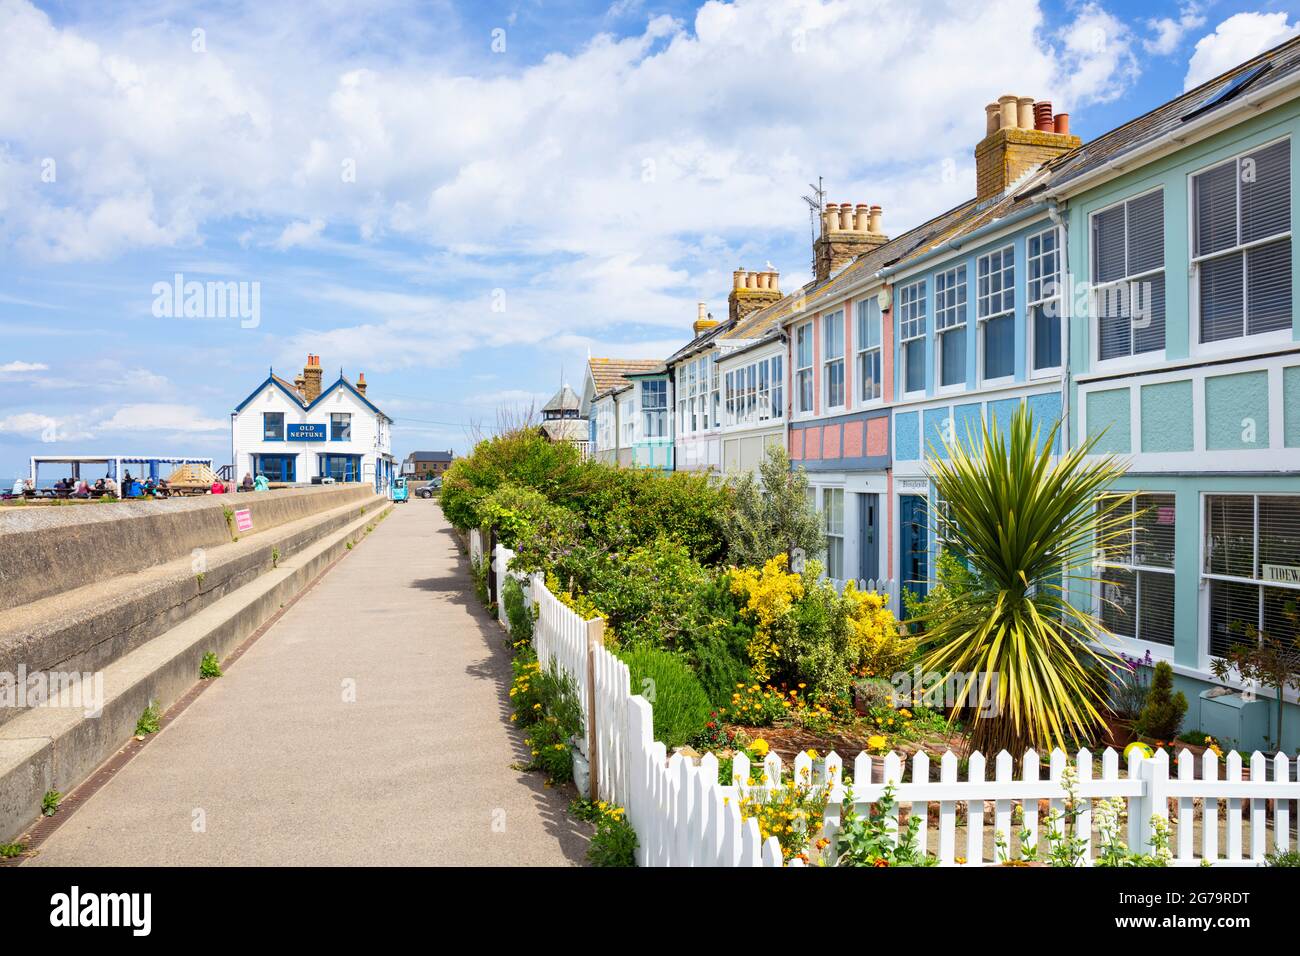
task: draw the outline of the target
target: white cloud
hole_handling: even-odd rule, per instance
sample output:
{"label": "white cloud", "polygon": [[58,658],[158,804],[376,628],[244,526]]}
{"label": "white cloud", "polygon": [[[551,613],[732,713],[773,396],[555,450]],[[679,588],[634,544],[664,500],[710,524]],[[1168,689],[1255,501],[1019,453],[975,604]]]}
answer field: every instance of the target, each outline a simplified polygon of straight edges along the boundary
{"label": "white cloud", "polygon": [[0,364],[0,374],[28,373],[47,370],[49,366],[43,363],[34,363],[18,360]]}
{"label": "white cloud", "polygon": [[1202,37],[1196,44],[1184,81],[1184,90],[1195,87],[1262,52],[1300,33],[1300,22],[1289,23],[1285,12],[1271,13],[1246,12],[1233,15],[1219,24],[1213,33]]}
{"label": "white cloud", "polygon": [[307,246],[314,245],[321,235],[325,227],[325,221],[319,218],[315,218],[310,221],[302,221],[294,222],[286,226],[274,244],[275,248],[282,251],[290,249],[296,246]]}
{"label": "white cloud", "polygon": [[1167,56],[1176,50],[1188,32],[1200,28],[1207,20],[1200,12],[1200,6],[1196,3],[1190,3],[1181,7],[1177,19],[1169,17],[1147,19],[1146,23],[1153,35],[1142,43],[1146,51],[1156,55]]}
{"label": "white cloud", "polygon": [[[519,343],[554,349],[561,335],[606,342],[678,342],[688,334],[696,300],[708,298],[719,315],[732,268],[774,261],[788,290],[808,276],[807,223],[799,197],[817,175],[825,175],[833,200],[881,203],[887,230],[899,231],[970,196],[974,190],[972,147],[982,134],[985,102],[1006,91],[1052,99],[1059,111],[1116,98],[1138,75],[1132,31],[1095,1],[1078,6],[1064,30],[1049,35],[1037,0],[974,5],[962,0],[934,0],[923,8],[908,0],[705,1],[690,22],[658,15],[632,36],[594,35],[587,43],[523,66],[507,57],[475,61],[466,44],[433,42],[401,0],[389,0],[384,18],[358,18],[345,5],[317,12],[305,38],[286,34],[286,9],[274,3],[224,6],[204,14],[208,53],[190,53],[189,23],[135,19],[55,23],[25,0],[0,0],[0,203],[0,241],[39,258],[100,259],[133,249],[200,245],[222,228],[246,247],[303,248],[354,257],[392,272],[399,290],[343,289],[333,274],[319,295],[351,296],[359,314],[350,328],[305,329],[282,345],[295,362],[307,350],[343,355],[360,368],[450,364],[472,349]],[[391,240],[416,242],[435,262],[398,262],[378,247]],[[377,56],[371,30],[390,30],[399,55]],[[57,189],[38,180],[40,158],[58,159]],[[490,297],[498,287],[506,294],[506,311],[492,311]],[[439,24],[455,39],[453,10]],[[452,275],[469,291],[444,291]]]}
{"label": "white cloud", "polygon": [[229,421],[215,418],[207,418],[194,406],[174,404],[133,404],[120,407],[109,417],[98,424],[97,430],[107,432],[153,431],[165,430],[182,433],[199,432],[228,431],[230,427]]}

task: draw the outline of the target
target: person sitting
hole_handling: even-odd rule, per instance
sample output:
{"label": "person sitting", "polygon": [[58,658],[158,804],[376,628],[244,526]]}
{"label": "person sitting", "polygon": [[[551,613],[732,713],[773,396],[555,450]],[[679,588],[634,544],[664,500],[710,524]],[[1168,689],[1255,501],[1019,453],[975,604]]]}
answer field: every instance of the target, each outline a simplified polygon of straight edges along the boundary
{"label": "person sitting", "polygon": [[155,487],[155,497],[166,498],[170,497],[170,486],[167,478],[159,478]]}
{"label": "person sitting", "polygon": [[12,489],[12,496],[17,497],[22,497],[26,489],[26,480],[20,477],[15,479]]}
{"label": "person sitting", "polygon": [[114,498],[119,498],[119,489],[116,480],[107,475],[103,481],[103,489],[106,494]]}
{"label": "person sitting", "polygon": [[105,490],[105,484],[106,478],[101,478],[96,480],[92,490],[96,496],[102,495]]}
{"label": "person sitting", "polygon": [[269,490],[269,481],[263,473],[259,472],[259,473],[254,480],[253,486],[255,491],[265,491]]}
{"label": "person sitting", "polygon": [[90,498],[90,489],[89,485],[83,477],[77,484],[75,492],[75,496],[79,498]]}
{"label": "person sitting", "polygon": [[252,475],[247,471],[241,482],[241,490],[246,492],[253,490],[254,482]]}
{"label": "person sitting", "polygon": [[224,494],[226,490],[219,477],[214,479],[210,489],[210,493],[215,495],[220,494]]}

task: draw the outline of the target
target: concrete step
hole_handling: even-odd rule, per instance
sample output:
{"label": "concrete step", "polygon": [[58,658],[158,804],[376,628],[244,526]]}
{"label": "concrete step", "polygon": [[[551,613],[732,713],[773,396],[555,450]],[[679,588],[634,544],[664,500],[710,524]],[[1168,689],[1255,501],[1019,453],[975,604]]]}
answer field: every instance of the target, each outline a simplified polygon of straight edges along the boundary
{"label": "concrete step", "polygon": [[[91,687],[76,685],[62,688],[46,706],[24,710],[0,727],[0,843],[14,839],[39,817],[41,797],[52,788],[67,793],[125,744],[133,734],[137,720],[152,700],[163,712],[197,683],[200,662],[208,651],[226,657],[347,550],[350,543],[360,542],[371,525],[393,506],[377,495],[366,511],[301,548],[249,582],[225,594],[181,622],[116,659],[99,671]],[[88,713],[88,705],[100,704],[98,713]]]}
{"label": "concrete step", "polygon": [[[143,570],[92,583],[0,613],[0,674],[95,672],[272,569],[277,560],[286,560],[322,537],[384,504],[384,497],[373,495],[244,535],[215,546],[195,549],[193,553]],[[16,708],[0,706],[0,726],[17,715]]]}

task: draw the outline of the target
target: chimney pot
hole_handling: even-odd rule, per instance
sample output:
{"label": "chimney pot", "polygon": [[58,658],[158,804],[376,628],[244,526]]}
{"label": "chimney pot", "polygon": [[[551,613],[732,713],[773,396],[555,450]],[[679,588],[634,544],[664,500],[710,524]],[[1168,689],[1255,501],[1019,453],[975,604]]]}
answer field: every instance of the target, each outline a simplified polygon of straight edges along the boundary
{"label": "chimney pot", "polygon": [[826,228],[824,231],[831,233],[839,232],[839,210],[837,205],[833,203],[828,203],[823,217]]}
{"label": "chimney pot", "polygon": [[1018,124],[1018,101],[1015,95],[1005,94],[998,98],[1000,109],[1000,129],[1016,128]]}
{"label": "chimney pot", "polygon": [[739,289],[744,287],[744,276],[745,274],[743,269],[738,269],[733,271],[733,289]]}
{"label": "chimney pot", "polygon": [[699,302],[697,308],[697,320],[707,320],[707,306],[705,302]]}
{"label": "chimney pot", "polygon": [[870,208],[868,204],[860,203],[855,206],[854,225],[854,231],[861,233],[869,232],[869,214]]}
{"label": "chimney pot", "polygon": [[745,288],[750,289],[757,289],[757,275],[753,272],[747,272],[745,276]]}
{"label": "chimney pot", "polygon": [[881,221],[882,215],[882,208],[879,204],[871,206],[868,221],[868,232],[873,235],[882,235],[882,225]]}
{"label": "chimney pot", "polygon": [[1069,122],[1069,113],[1057,113],[1054,118],[1054,130],[1057,135],[1070,135]]}
{"label": "chimney pot", "polygon": [[1050,101],[1040,101],[1035,103],[1033,107],[1034,113],[1034,128],[1039,131],[1048,132],[1054,132],[1054,126],[1052,110],[1052,105]]}
{"label": "chimney pot", "polygon": [[854,227],[853,218],[853,208],[852,203],[841,203],[839,208],[840,212],[840,227],[842,231],[853,231]]}
{"label": "chimney pot", "polygon": [[1033,129],[1034,125],[1034,98],[1029,96],[1018,97],[1018,114],[1017,125],[1022,129]]}
{"label": "chimney pot", "polygon": [[1000,126],[1000,118],[1001,112],[999,104],[995,102],[986,105],[985,109],[986,113],[986,136],[991,135],[997,132]]}

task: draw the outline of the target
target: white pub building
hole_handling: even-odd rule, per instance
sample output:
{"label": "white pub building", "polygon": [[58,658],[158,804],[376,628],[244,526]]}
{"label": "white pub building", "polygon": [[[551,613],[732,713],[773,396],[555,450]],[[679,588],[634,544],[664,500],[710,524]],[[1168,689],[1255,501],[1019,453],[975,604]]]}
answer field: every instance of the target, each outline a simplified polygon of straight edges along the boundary
{"label": "white pub building", "polygon": [[354,385],[340,374],[336,382],[322,390],[322,369],[319,355],[309,355],[302,371],[291,383],[272,372],[232,413],[232,458],[236,484],[246,475],[263,475],[272,483],[361,482],[372,483],[378,493],[386,492],[397,472],[391,450],[391,419],[367,399],[364,372]]}

